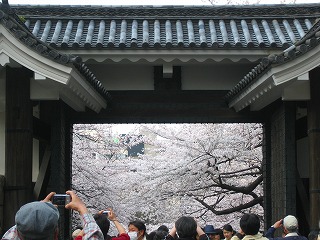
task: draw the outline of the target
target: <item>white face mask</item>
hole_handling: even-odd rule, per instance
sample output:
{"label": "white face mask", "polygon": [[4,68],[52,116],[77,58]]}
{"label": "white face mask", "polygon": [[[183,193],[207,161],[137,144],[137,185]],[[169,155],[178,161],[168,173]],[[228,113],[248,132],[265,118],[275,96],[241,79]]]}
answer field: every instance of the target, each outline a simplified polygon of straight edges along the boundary
{"label": "white face mask", "polygon": [[137,240],[138,238],[138,233],[136,232],[128,232],[128,234],[130,238],[130,240]]}

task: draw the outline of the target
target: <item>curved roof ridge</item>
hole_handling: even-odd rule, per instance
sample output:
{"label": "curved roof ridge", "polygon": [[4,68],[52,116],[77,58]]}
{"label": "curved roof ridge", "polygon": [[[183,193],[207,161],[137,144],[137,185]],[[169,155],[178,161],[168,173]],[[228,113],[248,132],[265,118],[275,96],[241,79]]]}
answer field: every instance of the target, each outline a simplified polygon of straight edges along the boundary
{"label": "curved roof ridge", "polygon": [[319,5],[319,3],[299,3],[293,4],[275,3],[273,4],[247,4],[235,5],[237,4],[229,5],[225,5],[205,4],[201,5],[185,4],[174,4],[170,5],[162,4],[138,4],[134,5],[114,4],[93,4],[95,5],[87,4],[10,4],[11,7],[17,7],[15,6],[23,7],[21,6],[32,7],[55,7],[53,6],[60,7],[90,7],[94,8],[105,7],[117,7],[136,8],[140,8],[141,6],[153,8],[163,7],[168,8],[181,8],[179,7],[185,8],[204,7],[213,8],[211,7],[218,8],[251,8],[272,7],[276,7],[278,8],[282,6],[289,7],[297,7],[306,6]]}
{"label": "curved roof ridge", "polygon": [[2,3],[0,6],[0,20],[3,21],[5,27],[9,30],[14,33],[15,37],[17,38],[30,48],[37,51],[38,53],[42,53],[42,55],[50,59],[59,63],[65,64],[70,63],[80,63],[83,61],[80,57],[68,54],[63,54],[56,50],[52,47],[34,36],[25,25],[21,19],[16,15],[14,10],[12,10],[10,6],[6,6]]}
{"label": "curved roof ridge", "polygon": [[158,5],[126,6],[121,5],[117,6],[83,5],[12,5],[19,15],[26,16],[74,16],[117,17],[151,17],[155,18],[168,17],[188,17],[192,16],[197,17],[216,16],[214,17],[229,16],[239,16],[243,17],[247,16],[251,17],[260,18],[268,16],[272,17],[276,16],[278,17],[291,15],[298,16],[303,16],[318,13],[320,13],[320,3],[314,3],[312,4],[285,4],[263,5],[215,5],[193,6],[184,6],[174,5],[170,6],[166,5],[156,6]]}
{"label": "curved roof ridge", "polygon": [[107,100],[110,100],[110,95],[101,83],[89,69],[82,61],[81,57],[69,54],[65,54],[55,49],[48,44],[35,37],[16,14],[14,10],[8,4],[4,3],[0,3],[0,21],[4,27],[13,33],[13,35],[29,48],[41,55],[51,60],[59,63],[65,65],[69,63],[73,64],[86,79],[89,84],[93,86],[93,87],[101,96]]}
{"label": "curved roof ridge", "polygon": [[226,94],[225,99],[228,102],[232,101],[242,90],[250,86],[254,81],[256,79],[263,74],[268,70],[269,70],[272,64],[282,64],[289,61],[294,59],[298,56],[304,54],[320,44],[320,18],[312,27],[305,35],[302,39],[298,41],[293,45],[286,49],[282,52],[278,54],[271,54],[267,57],[261,59],[260,63],[255,67],[248,73]]}

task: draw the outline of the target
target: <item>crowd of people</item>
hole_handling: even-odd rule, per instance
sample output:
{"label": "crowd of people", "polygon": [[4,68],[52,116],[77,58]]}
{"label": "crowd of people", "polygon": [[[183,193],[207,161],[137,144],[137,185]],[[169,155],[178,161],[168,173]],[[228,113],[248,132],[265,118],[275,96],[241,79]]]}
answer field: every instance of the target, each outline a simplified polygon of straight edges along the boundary
{"label": "crowd of people", "polygon": [[[298,221],[295,216],[289,215],[277,221],[269,228],[265,234],[260,232],[260,220],[258,216],[254,214],[244,214],[241,218],[239,223],[240,227],[239,231],[234,231],[233,227],[229,224],[224,225],[222,229],[216,228],[212,225],[207,225],[202,228],[195,218],[188,216],[183,216],[179,218],[171,229],[164,225],[159,226],[156,230],[147,234],[146,225],[141,220],[137,220],[129,222],[127,230],[124,227],[118,220],[116,215],[111,207],[100,211],[94,215],[90,214],[86,206],[80,198],[72,191],[67,191],[66,194],[70,195],[70,202],[66,203],[65,208],[74,210],[78,212],[83,225],[72,232],[72,239],[77,240],[223,240],[316,240],[320,240],[319,231],[312,231],[307,238],[299,234],[298,229]],[[52,204],[51,200],[55,193],[51,192],[44,200],[28,203],[22,206],[17,212],[15,216],[15,225],[12,227],[3,235],[2,240],[31,240],[35,239],[42,240],[58,240],[59,232],[58,226],[59,216],[59,212],[57,206]],[[111,221],[117,230],[117,236],[109,236],[109,230]],[[276,229],[281,229],[282,237],[275,237]]]}

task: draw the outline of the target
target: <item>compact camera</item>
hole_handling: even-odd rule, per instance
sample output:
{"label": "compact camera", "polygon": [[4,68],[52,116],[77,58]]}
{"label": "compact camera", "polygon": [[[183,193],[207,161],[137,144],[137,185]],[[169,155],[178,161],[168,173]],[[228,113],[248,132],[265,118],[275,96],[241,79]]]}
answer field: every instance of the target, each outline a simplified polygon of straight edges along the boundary
{"label": "compact camera", "polygon": [[103,210],[103,214],[107,214],[111,211],[109,210],[105,210],[104,212]]}
{"label": "compact camera", "polygon": [[70,203],[71,199],[71,196],[67,194],[55,194],[54,196],[53,194],[52,200],[52,204],[60,206],[64,206],[69,203]]}

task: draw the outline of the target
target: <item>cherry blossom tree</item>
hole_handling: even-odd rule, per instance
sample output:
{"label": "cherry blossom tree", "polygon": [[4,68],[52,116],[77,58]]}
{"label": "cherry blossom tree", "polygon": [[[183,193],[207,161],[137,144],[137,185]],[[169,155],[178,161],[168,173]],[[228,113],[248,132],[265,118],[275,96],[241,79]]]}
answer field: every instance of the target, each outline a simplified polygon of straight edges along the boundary
{"label": "cherry blossom tree", "polygon": [[[151,132],[157,137],[151,136],[144,141],[154,147],[149,152],[141,157],[145,162],[144,166],[153,170],[143,170],[146,180],[143,185],[145,190],[142,194],[149,202],[152,198],[159,209],[169,205],[165,201],[159,202],[159,199],[164,200],[175,201],[175,205],[179,207],[177,214],[187,214],[201,218],[205,223],[219,220],[223,223],[231,221],[227,219],[235,219],[235,215],[240,214],[244,211],[253,211],[261,215],[263,214],[262,203],[262,178],[261,165],[262,153],[261,149],[262,135],[261,125],[255,124],[200,124],[196,125],[185,125],[178,127],[164,126],[156,127],[145,127],[144,132]],[[168,213],[173,211],[167,208]],[[153,186],[158,186],[155,190]]]}
{"label": "cherry blossom tree", "polygon": [[[76,124],[73,128],[72,187],[85,202],[92,213],[97,212],[108,207],[112,207],[117,213],[120,220],[126,220],[123,216],[127,217],[126,210],[121,207],[121,201],[126,197],[125,184],[130,182],[130,165],[129,158],[126,158],[126,149],[131,146],[130,144],[138,141],[134,138],[126,139],[126,137],[113,133],[112,125],[86,124],[88,125]],[[79,220],[75,214],[74,219],[76,219],[74,226],[79,225]]]}
{"label": "cherry blossom tree", "polygon": [[[224,223],[230,223],[237,227],[240,216],[243,212],[253,212],[263,216],[262,199],[262,172],[261,168],[262,152],[261,146],[262,140],[262,126],[258,124],[174,124],[170,125],[160,124],[143,124],[137,126],[133,131],[124,135],[114,134],[111,125],[75,125],[74,130],[73,171],[73,187],[85,200],[91,209],[99,210],[108,207],[113,207],[124,223],[134,218],[140,218],[151,226],[163,224],[171,225],[180,215],[190,215],[198,218],[202,224],[210,223],[217,227],[221,227]],[[133,146],[142,142],[144,143],[144,153],[134,157],[129,157],[126,151]]]}

